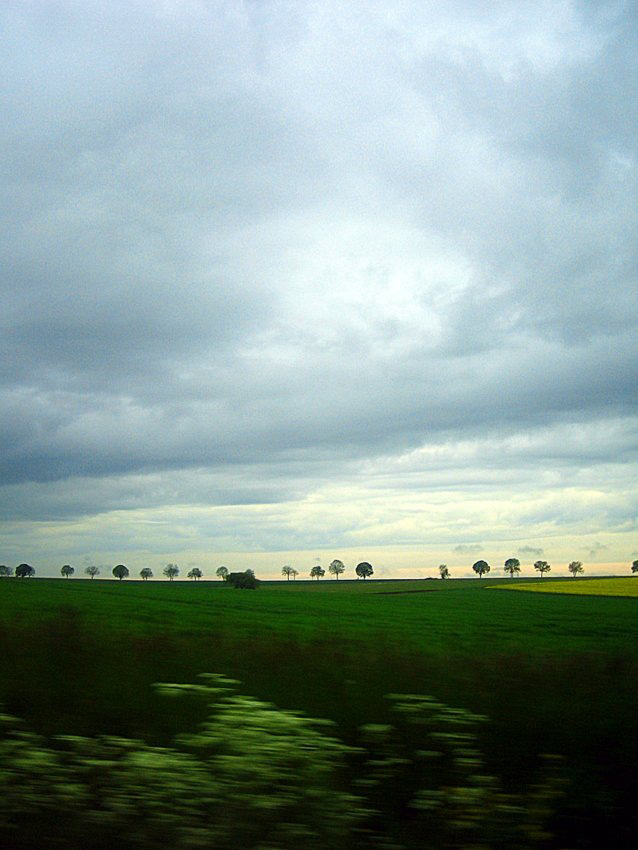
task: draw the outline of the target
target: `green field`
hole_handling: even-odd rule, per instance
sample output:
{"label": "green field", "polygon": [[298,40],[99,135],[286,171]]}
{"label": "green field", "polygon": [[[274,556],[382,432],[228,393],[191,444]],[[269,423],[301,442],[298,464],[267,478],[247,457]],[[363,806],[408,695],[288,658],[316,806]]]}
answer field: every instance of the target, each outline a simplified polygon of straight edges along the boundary
{"label": "green field", "polygon": [[538,592],[595,596],[638,597],[638,577],[613,577],[615,578],[573,579],[548,582],[544,580],[515,584],[511,589]]}
{"label": "green field", "polygon": [[[152,689],[153,682],[195,682],[199,673],[218,672],[241,679],[242,692],[280,707],[333,721],[339,740],[361,748],[362,725],[394,723],[387,693],[428,694],[446,704],[490,717],[477,734],[485,762],[482,769],[515,790],[538,784],[542,753],[560,757],[562,783],[571,789],[552,816],[551,840],[520,847],[631,847],[637,824],[630,801],[638,790],[638,743],[633,732],[638,688],[638,600],[628,597],[562,591],[600,587],[616,582],[638,588],[638,580],[630,579],[543,581],[541,590],[561,590],[553,593],[492,592],[496,587],[508,590],[536,589],[541,582],[510,580],[264,582],[257,591],[237,591],[220,582],[124,582],[54,579],[0,579],[0,699],[8,712],[24,719],[34,731],[46,736],[116,734],[167,747],[174,735],[204,719],[200,709],[181,702],[170,705]],[[400,832],[406,815],[401,805],[390,798],[376,804],[385,808],[384,821]],[[406,834],[402,839],[406,848],[461,846],[456,839],[432,838],[432,846]],[[489,847],[509,846],[493,840]],[[408,786],[405,775],[396,787]],[[356,758],[348,770],[358,770]]]}
{"label": "green field", "polygon": [[[435,654],[495,653],[523,651],[535,655],[555,652],[601,650],[625,650],[634,644],[638,628],[635,603],[631,599],[554,598],[503,595],[486,592],[489,588],[544,590],[562,594],[578,590],[578,595],[628,596],[638,588],[638,582],[632,579],[538,582],[505,580],[358,582],[265,582],[257,592],[238,592],[220,582],[127,582],[74,580],[4,580],[0,586],[0,616],[29,626],[64,608],[73,610],[88,628],[110,632],[121,630],[132,636],[216,636],[223,640],[273,636],[309,644],[318,641],[387,643],[393,650],[413,649]],[[595,631],[589,626],[595,616]]]}

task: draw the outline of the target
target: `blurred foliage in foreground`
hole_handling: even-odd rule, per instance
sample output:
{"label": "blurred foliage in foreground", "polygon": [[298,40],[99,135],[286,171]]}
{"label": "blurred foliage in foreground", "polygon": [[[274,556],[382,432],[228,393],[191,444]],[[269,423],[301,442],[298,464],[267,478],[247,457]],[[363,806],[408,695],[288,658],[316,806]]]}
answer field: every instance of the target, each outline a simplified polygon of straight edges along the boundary
{"label": "blurred foliage in foreground", "polygon": [[151,746],[143,741],[120,737],[38,736],[11,715],[0,715],[0,840],[3,848],[175,848],[217,848],[221,850],[276,850],[360,848],[399,850],[406,847],[487,850],[543,847],[551,835],[545,830],[555,800],[564,793],[559,759],[547,757],[535,784],[519,792],[507,792],[498,778],[487,773],[476,730],[487,718],[447,706],[423,695],[389,695],[396,723],[362,725],[357,746],[347,746],[335,736],[334,725],[235,693],[235,681],[216,674],[204,674],[197,685],[163,684],[155,687],[169,699],[203,699],[209,706],[209,717],[195,732],[178,734],[170,747]]}

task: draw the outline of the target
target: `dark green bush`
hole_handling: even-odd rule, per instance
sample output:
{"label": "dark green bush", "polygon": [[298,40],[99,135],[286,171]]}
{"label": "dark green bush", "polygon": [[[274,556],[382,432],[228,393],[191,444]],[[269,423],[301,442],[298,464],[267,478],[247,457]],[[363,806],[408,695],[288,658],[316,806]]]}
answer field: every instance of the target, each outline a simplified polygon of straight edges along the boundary
{"label": "dark green bush", "polygon": [[249,569],[244,572],[237,572],[229,573],[225,580],[229,584],[234,588],[243,589],[255,589],[259,586],[260,582],[255,576],[254,572]]}

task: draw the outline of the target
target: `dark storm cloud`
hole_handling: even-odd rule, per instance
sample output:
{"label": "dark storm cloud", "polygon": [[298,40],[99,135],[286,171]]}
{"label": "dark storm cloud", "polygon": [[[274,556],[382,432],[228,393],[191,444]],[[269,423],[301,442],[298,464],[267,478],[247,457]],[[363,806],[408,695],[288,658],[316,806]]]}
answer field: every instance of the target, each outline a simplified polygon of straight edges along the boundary
{"label": "dark storm cloud", "polygon": [[[0,343],[0,471],[7,517],[50,518],[161,504],[247,504],[296,498],[340,474],[356,475],[368,458],[406,453],[421,446],[512,437],[504,447],[510,466],[569,467],[635,461],[637,216],[636,209],[636,46],[631,6],[522,4],[508,17],[474,2],[400,7],[376,2],[349,10],[340,4],[187,4],[42,2],[3,8],[6,37],[2,188],[8,224],[1,239],[3,309]],[[555,437],[566,424],[580,428],[623,419],[623,428],[596,431],[596,443]],[[482,458],[448,458],[469,487]],[[489,463],[505,467],[495,450]]]}

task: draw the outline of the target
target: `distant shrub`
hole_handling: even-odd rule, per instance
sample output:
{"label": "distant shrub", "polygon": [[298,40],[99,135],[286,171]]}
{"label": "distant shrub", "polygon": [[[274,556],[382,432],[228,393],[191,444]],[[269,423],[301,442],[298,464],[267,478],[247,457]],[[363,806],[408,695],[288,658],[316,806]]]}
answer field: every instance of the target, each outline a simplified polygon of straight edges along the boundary
{"label": "distant shrub", "polygon": [[232,586],[239,589],[255,589],[259,586],[260,582],[255,576],[254,572],[249,569],[244,572],[239,572],[229,573],[226,579],[227,582]]}

